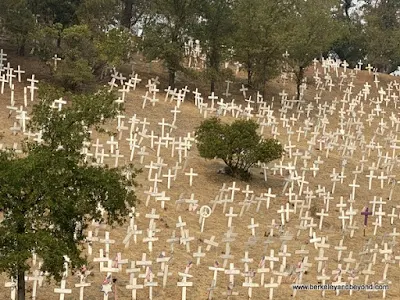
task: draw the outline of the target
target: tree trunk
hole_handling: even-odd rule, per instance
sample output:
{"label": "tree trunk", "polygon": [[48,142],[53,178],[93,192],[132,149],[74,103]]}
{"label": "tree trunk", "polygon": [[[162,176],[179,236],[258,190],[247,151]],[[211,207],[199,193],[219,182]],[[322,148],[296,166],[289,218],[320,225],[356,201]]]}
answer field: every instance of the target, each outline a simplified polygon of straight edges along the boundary
{"label": "tree trunk", "polygon": [[21,56],[25,56],[26,40],[26,38],[24,37],[18,47],[18,55]]}
{"label": "tree trunk", "polygon": [[215,92],[215,80],[213,79],[211,79],[210,91],[211,93]]}
{"label": "tree trunk", "polygon": [[171,70],[170,68],[169,73],[169,85],[173,90],[175,87],[175,82],[176,72],[175,70]]}
{"label": "tree trunk", "polygon": [[61,32],[59,32],[57,40],[57,48],[60,49],[61,47],[61,38],[62,40],[61,36]]}
{"label": "tree trunk", "polygon": [[247,71],[248,80],[248,84],[251,88],[252,84],[252,77],[253,73],[251,69],[251,67],[249,67]]}
{"label": "tree trunk", "polygon": [[129,29],[131,28],[131,22],[133,15],[133,7],[135,0],[124,0],[124,7],[121,20],[121,25]]}
{"label": "tree trunk", "polygon": [[20,269],[19,271],[18,269],[18,273],[17,277],[18,283],[17,282],[18,287],[17,292],[18,290],[18,300],[25,300],[25,273],[23,269]]}

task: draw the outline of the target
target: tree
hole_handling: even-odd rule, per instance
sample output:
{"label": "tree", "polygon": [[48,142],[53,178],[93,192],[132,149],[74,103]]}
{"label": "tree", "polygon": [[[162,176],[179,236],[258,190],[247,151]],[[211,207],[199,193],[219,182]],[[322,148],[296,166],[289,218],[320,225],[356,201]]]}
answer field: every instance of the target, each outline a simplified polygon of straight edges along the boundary
{"label": "tree", "polygon": [[347,19],[348,19],[352,18],[349,16],[351,15],[350,10],[351,9],[355,6],[355,2],[354,4],[353,0],[341,0],[341,8],[342,8]]}
{"label": "tree", "polygon": [[266,163],[281,157],[284,151],[282,146],[276,139],[263,139],[256,131],[258,127],[257,123],[251,120],[237,120],[230,124],[223,124],[218,118],[211,118],[202,122],[196,131],[196,136],[197,146],[201,157],[208,159],[213,159],[215,158],[222,159],[227,166],[227,173],[233,176],[238,177],[247,181],[250,177],[249,169],[259,162]]}
{"label": "tree", "polygon": [[[57,280],[61,279],[64,268],[64,255],[69,256],[73,267],[80,266],[86,261],[81,255],[81,245],[85,237],[84,231],[91,220],[123,223],[122,222],[137,199],[134,192],[136,171],[129,166],[124,170],[127,175],[123,175],[120,169],[94,166],[86,162],[80,152],[84,143],[90,141],[89,130],[95,127],[99,129],[104,122],[115,116],[118,110],[115,103],[116,96],[105,91],[101,91],[94,95],[69,95],[70,105],[60,111],[52,107],[53,100],[62,97],[64,93],[53,88],[42,86],[39,91],[40,103],[33,108],[33,116],[29,128],[34,132],[41,131],[43,143],[24,142],[24,155],[18,156],[11,150],[0,152],[0,205],[4,214],[4,220],[0,224],[0,272],[6,272],[18,280],[18,300],[25,300],[25,272],[30,269],[29,261],[34,251],[43,261],[41,269],[50,273]],[[104,208],[106,215],[100,214],[99,206]]]}
{"label": "tree", "polygon": [[169,85],[174,88],[175,82],[175,78],[176,72],[184,69],[182,63],[184,55],[184,43],[188,38],[191,31],[196,20],[196,10],[197,0],[153,0],[151,8],[151,12],[152,18],[144,25],[143,32],[143,37],[139,46],[143,50],[144,54],[149,61],[157,59],[163,60],[165,65],[168,70],[169,78]]}
{"label": "tree", "polygon": [[103,32],[109,30],[111,26],[113,28],[117,28],[119,16],[121,13],[120,0],[83,0],[77,8],[76,13],[79,24],[86,24],[90,27],[91,31],[98,32]]}
{"label": "tree", "polygon": [[352,20],[345,18],[346,19],[340,20],[341,32],[342,33],[339,39],[336,40],[332,46],[332,51],[336,53],[342,60],[346,60],[351,67],[355,67],[359,61],[364,59],[367,54],[367,41],[364,28],[360,20]]}
{"label": "tree", "polygon": [[27,41],[29,34],[34,30],[35,19],[32,11],[28,8],[28,4],[26,0],[2,0],[0,3],[0,22],[13,41],[17,47],[17,51],[19,55],[25,55],[25,50]]}
{"label": "tree", "polygon": [[352,9],[356,7],[356,2],[352,0],[340,0],[340,6],[337,10],[335,17],[339,24],[341,35],[333,44],[331,50],[339,56],[341,60],[346,60],[350,67],[355,67],[359,61],[363,61],[367,53],[366,52],[366,44],[367,42],[363,22],[362,13],[362,9]]}
{"label": "tree", "polygon": [[400,2],[396,1],[382,0],[365,6],[365,17],[366,23],[365,28],[365,32],[367,39],[367,46],[366,44],[368,62],[374,65],[380,71],[389,73],[397,68],[400,62],[400,51],[399,47],[400,31],[400,22],[399,18],[400,8]]}
{"label": "tree", "polygon": [[84,0],[70,0],[66,1],[52,0],[26,0],[28,3],[28,7],[37,18],[38,22],[48,25],[52,25],[58,23],[63,24],[63,27],[67,27],[78,23],[77,14],[77,10],[79,6]]}
{"label": "tree", "polygon": [[70,90],[81,90],[86,88],[96,81],[94,79],[102,79],[107,71],[114,67],[117,67],[124,62],[128,61],[130,57],[130,53],[133,46],[132,36],[127,30],[115,28],[105,32],[93,32],[88,25],[74,25],[63,30],[61,34],[61,41],[58,55],[63,58],[55,72],[55,79],[61,86]]}
{"label": "tree", "polygon": [[285,50],[284,43],[289,32],[285,20],[288,8],[286,1],[277,1],[271,2],[260,0],[239,0],[235,2],[234,11],[234,18],[236,25],[236,30],[234,34],[235,40],[234,46],[235,50],[235,58],[244,65],[247,70],[248,78],[248,85],[254,85],[265,92],[265,83],[278,72],[279,63],[281,62],[282,54]]}
{"label": "tree", "polygon": [[210,92],[214,92],[216,83],[221,78],[224,73],[221,69],[221,65],[224,59],[228,57],[230,47],[233,43],[233,34],[235,30],[233,19],[233,0],[204,0],[202,4],[199,7],[199,13],[200,17],[197,26],[197,34],[207,58],[207,65],[206,74],[210,81]]}
{"label": "tree", "polygon": [[152,1],[150,0],[122,0],[123,10],[121,16],[121,25],[129,29],[130,29],[149,13],[149,9],[151,5]]}
{"label": "tree", "polygon": [[337,1],[333,0],[320,1],[318,0],[293,0],[294,4],[290,13],[289,17],[291,29],[290,35],[287,40],[287,50],[290,55],[287,60],[288,63],[294,73],[296,78],[297,94],[297,99],[300,99],[300,89],[305,73],[306,68],[310,65],[313,59],[320,56],[331,48],[336,39],[340,36],[340,26],[337,20],[333,19],[332,9]]}

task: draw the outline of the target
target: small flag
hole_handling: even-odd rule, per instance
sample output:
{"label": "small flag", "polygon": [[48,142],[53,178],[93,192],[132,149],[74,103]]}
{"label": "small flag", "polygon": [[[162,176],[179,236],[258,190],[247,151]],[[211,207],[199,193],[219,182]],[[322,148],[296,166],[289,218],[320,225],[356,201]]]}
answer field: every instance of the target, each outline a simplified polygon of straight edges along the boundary
{"label": "small flag", "polygon": [[147,267],[146,272],[146,280],[150,281],[152,277],[152,271],[150,267]]}
{"label": "small flag", "polygon": [[110,274],[106,276],[103,282],[103,285],[111,283],[111,279],[112,275]]}
{"label": "small flag", "polygon": [[265,256],[262,256],[261,260],[258,267],[261,268],[265,265]]}
{"label": "small flag", "polygon": [[193,263],[192,261],[189,261],[187,265],[186,266],[186,270],[188,270],[192,267]]}

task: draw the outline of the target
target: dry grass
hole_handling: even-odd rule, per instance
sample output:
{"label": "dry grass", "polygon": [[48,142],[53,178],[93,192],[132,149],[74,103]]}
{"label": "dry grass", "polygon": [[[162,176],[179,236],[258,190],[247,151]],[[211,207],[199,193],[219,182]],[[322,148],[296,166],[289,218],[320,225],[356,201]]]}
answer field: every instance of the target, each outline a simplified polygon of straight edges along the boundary
{"label": "dry grass", "polygon": [[[215,198],[224,183],[228,186],[232,185],[233,180],[225,175],[216,174],[223,164],[216,161],[206,161],[199,157],[195,146],[191,148],[186,163],[186,171],[191,168],[200,175],[194,179],[193,187],[189,187],[189,180],[182,169],[171,189],[167,190],[166,178],[159,186],[159,191],[166,191],[166,195],[171,198],[164,211],[152,198],[148,207],[145,206],[146,198],[144,192],[153,184],[147,181],[147,168],[138,178],[141,185],[136,191],[140,199],[136,210],[140,213],[135,222],[145,235],[149,222],[144,216],[154,208],[161,217],[155,224],[161,231],[155,235],[159,240],[154,243],[152,253],[148,251],[147,244],[142,242],[143,235],[138,237],[138,244],[131,243],[127,250],[122,243],[126,233],[127,226],[106,229],[117,243],[111,247],[110,258],[114,258],[117,252],[121,252],[123,258],[136,261],[141,259],[143,252],[153,261],[153,273],[157,273],[161,267],[154,261],[163,250],[170,258],[169,269],[172,274],[165,289],[159,287],[154,289],[153,299],[180,299],[181,289],[176,286],[178,279],[178,272],[183,272],[188,261],[197,261],[190,256],[200,245],[205,252],[204,240],[214,236],[219,244],[219,248],[210,250],[199,266],[194,265],[190,271],[193,276],[194,287],[188,288],[188,299],[207,299],[207,289],[211,284],[213,273],[207,269],[217,260],[222,264],[221,256],[225,250],[225,244],[221,242],[223,235],[227,230],[227,219],[222,211],[222,206],[218,205],[212,215],[206,220],[204,233],[200,233],[197,214],[189,211],[187,204],[177,208],[174,203],[183,194],[188,199],[193,192],[201,207]],[[349,251],[353,251],[353,257],[360,261],[359,253],[368,239],[382,247],[381,242],[394,227],[390,225],[388,217],[384,217],[382,227],[378,229],[378,234],[374,237],[371,217],[364,237],[362,227],[363,217],[359,215],[362,208],[376,196],[386,199],[389,193],[388,184],[381,190],[378,182],[374,182],[372,191],[368,191],[367,167],[377,160],[377,155],[374,151],[369,158],[363,173],[358,175],[358,182],[362,187],[357,189],[354,207],[360,212],[354,217],[360,229],[356,231],[353,238],[342,232],[338,209],[334,208],[341,195],[347,200],[352,189],[347,185],[352,182],[353,176],[350,172],[358,165],[362,155],[358,148],[346,167],[346,178],[342,184],[337,184],[335,193],[330,205],[329,217],[325,217],[322,230],[315,229],[317,236],[325,236],[331,248],[325,250],[325,256],[329,257],[326,268],[328,276],[338,267],[337,252],[334,248],[343,237],[347,250],[342,253],[342,259],[348,256]],[[240,217],[233,220],[234,232],[238,234],[235,241],[231,245],[231,252],[234,256],[235,267],[244,270],[242,260],[245,251],[249,251],[249,256],[255,260],[250,265],[250,269],[256,269],[262,255],[269,255],[270,249],[274,249],[276,256],[282,244],[277,234],[273,239],[273,243],[266,247],[264,243],[272,220],[280,221],[280,216],[276,211],[289,200],[281,194],[284,178],[278,174],[268,174],[268,181],[264,182],[259,170],[253,170],[254,178],[249,184],[256,195],[265,193],[270,186],[277,198],[272,201],[269,209],[262,208],[257,214],[254,205]],[[151,124],[148,130],[154,130],[154,134],[161,134],[161,128],[156,124],[164,118],[171,123],[174,103],[164,102],[164,92],[159,95],[160,102],[143,110],[141,96],[145,93],[143,80],[138,90],[129,94],[126,100],[126,114],[127,118],[134,114],[142,120],[146,118]],[[312,266],[303,277],[303,283],[317,284],[317,262],[313,259],[319,254],[309,242],[308,230],[296,237],[299,215],[291,214],[290,220],[284,229],[294,236],[292,240],[287,242],[288,250],[293,255],[287,259],[287,265],[296,265],[303,257],[294,253],[304,244],[310,252],[308,256]],[[332,184],[329,177],[333,167],[339,172],[342,157],[336,149],[325,159],[325,151],[314,150],[312,154],[313,160],[320,156],[324,162],[315,178],[309,171],[307,175],[310,190],[314,190],[320,185],[330,191]],[[193,132],[203,119],[191,100],[187,100],[181,107],[177,123],[178,129],[173,131],[171,135],[177,138],[185,136],[189,132]],[[170,246],[166,241],[175,229],[177,237],[181,233],[174,227],[181,215],[191,235],[195,238],[190,244],[190,254],[183,245],[175,244],[175,251],[171,253]],[[9,89],[6,94],[1,97],[0,126],[4,135],[2,144],[10,146],[22,136],[11,136],[9,129],[14,121],[14,115],[8,119],[8,111],[4,108],[8,105]],[[99,272],[99,264],[90,262],[94,275],[87,280],[93,285],[85,290],[85,299],[102,299],[100,288],[105,274]],[[399,299],[400,289],[395,283],[400,279],[400,273],[396,263],[389,266],[388,277],[392,282],[386,297],[393,299]],[[117,298],[112,293],[108,299],[130,299],[130,292],[124,288],[130,278],[124,271],[116,275]],[[152,66],[154,74],[150,73],[145,63],[138,63],[135,67],[146,78],[158,75],[165,85],[166,76],[156,64]],[[275,299],[288,299],[292,294],[289,278],[284,278],[282,283],[274,293]],[[45,283],[38,290],[37,300],[59,298],[53,292],[54,284]],[[222,299],[228,283],[227,275],[218,273],[218,285],[214,293],[214,299]],[[372,267],[376,274],[370,277],[369,283],[376,282],[382,278],[384,264],[380,262],[384,255],[378,254],[377,263]],[[143,167],[156,159],[156,151],[150,149],[150,142],[145,139],[141,145],[146,145],[150,155],[145,158],[144,164],[140,165],[138,156],[133,160],[136,166]],[[235,276],[235,290],[241,294],[230,299],[247,299],[247,289],[242,287],[243,276]],[[361,71],[354,82],[356,86],[354,94],[361,90],[363,82],[368,81],[374,86],[371,75]],[[257,243],[253,245],[246,245],[251,232],[247,227],[252,217],[259,226],[256,230]],[[343,94],[336,86],[333,92],[322,92],[322,102],[331,103],[335,98],[341,99]],[[161,150],[161,155],[169,166],[162,169],[164,174],[175,165],[176,158],[170,158],[171,148]],[[79,281],[75,276],[69,276],[67,286],[74,289],[72,295],[66,296],[66,300],[78,299],[80,291],[72,286]],[[380,119],[376,117],[370,128],[365,121],[364,135],[368,144]],[[272,82],[270,90],[294,92],[294,85],[290,83],[284,87],[278,82]],[[129,148],[126,141],[129,133],[125,132],[120,142],[120,150],[129,161]],[[310,292],[299,291],[296,296],[301,299],[314,299],[321,296],[320,292]],[[253,291],[253,299],[267,299],[269,290],[264,288],[258,288]],[[336,111],[329,119],[328,131],[337,129],[339,103]],[[243,193],[237,191],[233,205],[235,213],[240,212],[240,204],[244,199]],[[324,206],[322,197],[316,197],[309,213],[318,212]],[[338,298],[333,291],[326,291],[326,298],[349,299],[349,291],[341,292]],[[303,139],[296,143],[297,132],[291,139],[302,152],[307,148],[307,140]],[[240,77],[233,87],[236,102],[244,103],[239,91]],[[387,202],[385,212],[390,214],[392,206],[399,205],[395,189],[393,200]],[[278,139],[284,144],[288,136],[280,121]],[[312,102],[315,94],[315,87],[311,82],[305,98]],[[9,299],[9,291],[0,284],[0,299]],[[395,79],[389,76],[380,75],[381,86],[386,87],[386,83]],[[352,299],[363,299],[367,297],[367,292],[353,292]],[[17,85],[17,105],[22,105],[21,85]],[[148,289],[138,291],[138,299],[148,299]],[[98,257],[98,252],[102,245],[96,242],[93,248],[93,255]],[[391,112],[395,111],[392,103],[386,109],[386,120]],[[375,299],[382,297],[382,293],[370,293],[368,297]],[[387,150],[388,147],[383,141],[384,135],[375,137]],[[297,128],[304,125],[304,116],[292,128]],[[275,115],[279,117],[279,104],[275,101],[274,105]],[[353,283],[361,284],[365,277],[359,273],[359,278]],[[239,188],[245,189],[246,183],[237,181]],[[398,255],[398,244],[393,247],[394,255]],[[100,229],[98,237],[103,237],[105,229]],[[259,282],[261,275],[256,275],[253,282]],[[270,281],[271,273],[266,273],[266,282]],[[28,283],[28,299],[30,295],[31,283]],[[285,157],[283,162],[286,166],[290,158]],[[100,136],[105,147],[106,136]],[[270,136],[270,131],[266,127],[265,136]],[[301,168],[302,162],[299,158],[297,166]],[[161,285],[163,281],[157,277],[156,281]],[[196,85],[190,84],[188,88],[194,89]],[[368,114],[370,109],[366,104],[365,110]],[[373,86],[372,91],[375,96],[377,91]],[[113,164],[113,160],[109,159],[106,163]],[[396,166],[393,174],[399,173]],[[348,282],[346,274],[342,280]],[[317,115],[316,108],[311,114]],[[318,216],[313,222],[319,223]],[[6,276],[2,276],[2,281],[7,280]],[[274,268],[279,270],[279,263]],[[226,118],[227,122],[233,118]],[[318,121],[314,115],[313,120]],[[350,269],[356,265],[351,264]]]}

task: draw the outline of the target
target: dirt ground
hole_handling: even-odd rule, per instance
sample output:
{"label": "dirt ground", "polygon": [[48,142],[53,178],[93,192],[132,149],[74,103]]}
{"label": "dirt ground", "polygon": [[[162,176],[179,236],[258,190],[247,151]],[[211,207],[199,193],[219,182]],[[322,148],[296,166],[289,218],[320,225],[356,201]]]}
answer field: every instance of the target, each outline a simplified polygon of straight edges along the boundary
{"label": "dirt ground", "polygon": [[[271,188],[275,197],[267,210],[264,204],[258,213],[254,204],[240,217],[233,218],[233,231],[238,234],[231,246],[232,262],[243,274],[245,266],[241,261],[246,251],[253,260],[249,265],[249,270],[257,270],[261,258],[273,249],[276,257],[282,248],[282,236],[276,227],[273,237],[268,237],[272,220],[280,224],[280,215],[276,212],[288,202],[288,196],[282,194],[286,173],[268,171],[266,183],[260,169],[252,169],[253,177],[251,183],[240,182],[218,172],[224,165],[218,161],[206,161],[199,156],[194,144],[189,153],[169,191],[165,177],[158,187],[171,199],[163,210],[153,197],[146,206],[146,193],[153,184],[147,180],[148,172],[145,166],[157,160],[156,149],[150,149],[150,141],[145,139],[142,143],[149,153],[142,165],[137,154],[134,159],[135,166],[143,168],[143,172],[138,178],[140,185],[136,190],[139,200],[135,222],[143,234],[126,249],[122,242],[129,226],[99,228],[98,237],[103,238],[107,230],[116,243],[111,245],[110,260],[120,252],[123,258],[132,261],[142,260],[142,253],[147,253],[147,259],[153,261],[152,272],[157,275],[161,267],[156,261],[162,251],[170,258],[167,287],[162,288],[162,277],[155,277],[158,286],[153,289],[153,299],[180,299],[182,290],[177,285],[179,272],[183,272],[189,261],[194,261],[190,271],[193,287],[188,288],[187,299],[207,299],[214,273],[208,269],[217,261],[222,265],[221,255],[226,251],[225,244],[222,240],[227,230],[227,220],[222,205],[217,205],[210,217],[205,221],[205,231],[200,233],[199,216],[185,204],[178,206],[174,202],[181,197],[188,198],[193,194],[200,206],[207,205],[218,195],[224,183],[228,188],[235,182],[242,191],[236,192],[234,202],[228,205],[233,207],[235,213],[239,213],[245,197],[243,191],[248,183],[257,196]],[[317,225],[314,231],[318,237],[325,237],[329,246],[323,253],[328,259],[325,267],[327,275],[331,277],[326,283],[334,282],[332,273],[341,262],[343,269],[355,269],[357,274],[353,284],[363,284],[366,276],[361,273],[372,259],[372,254],[360,255],[369,240],[370,248],[384,249],[383,243],[393,240],[389,235],[399,222],[397,217],[390,225],[390,218],[385,216],[377,234],[373,235],[373,217],[369,218],[365,237],[363,233],[363,217],[360,213],[364,206],[373,207],[369,203],[375,196],[385,201],[384,210],[388,215],[395,207],[398,216],[398,187],[394,191],[392,200],[387,200],[390,187],[386,181],[382,190],[379,181],[375,179],[372,190],[368,190],[368,167],[378,160],[377,150],[373,150],[364,166],[364,171],[358,174],[356,195],[353,207],[359,212],[353,217],[359,228],[351,239],[349,231],[342,231],[337,204],[342,196],[346,202],[351,194],[352,173],[360,163],[363,153],[358,145],[345,168],[346,177],[342,183],[337,183],[336,190],[330,203],[329,216],[324,218],[322,230],[318,229],[319,217],[314,214],[324,208],[324,198],[315,192],[318,188],[333,189],[330,177],[333,168],[340,172],[343,155],[336,147],[326,158],[326,151],[313,148],[310,162],[320,157],[323,162],[315,177],[310,170],[306,174],[307,186],[316,195],[308,213]],[[161,127],[157,124],[164,118],[167,123],[172,123],[172,113],[175,103],[164,102],[165,92],[158,93],[159,101],[154,106],[148,105],[142,110],[142,97],[145,93],[146,78],[159,76],[161,80],[161,91],[165,88],[166,76],[159,64],[149,64],[139,61],[133,66],[143,80],[136,91],[129,93],[126,99],[126,120],[134,114],[141,120],[147,118],[149,131],[153,130],[156,135],[161,135]],[[303,284],[317,284],[320,273],[317,269],[318,250],[310,243],[309,230],[303,230],[298,237],[299,210],[291,215],[283,230],[294,237],[286,243],[288,253],[292,254],[287,259],[287,266],[297,266],[304,256],[294,252],[303,246],[309,251],[308,262],[312,264],[302,278]],[[389,127],[382,135],[376,134],[374,140],[383,146],[382,153],[393,153],[385,139],[391,130],[396,135],[395,129],[391,127],[390,114],[399,115],[392,102],[383,106],[386,114],[376,117],[370,126],[366,120],[373,106],[367,101],[362,101],[366,115],[357,115],[364,124],[363,134],[368,145],[382,117]],[[190,94],[182,105],[177,120],[177,129],[170,134],[177,139],[193,132],[203,119]],[[102,299],[101,285],[106,273],[99,271],[99,264],[92,262],[104,245],[96,241],[93,246],[93,255],[89,259],[92,272],[87,281],[92,285],[85,289],[84,299]],[[13,137],[9,129],[15,121],[15,115],[8,117],[8,109],[10,93],[9,87],[1,97],[0,122],[3,147],[11,147],[22,138],[21,133]],[[333,114],[328,116],[327,133],[338,128],[339,112],[343,95],[337,85],[339,79],[331,72],[336,85],[331,92],[322,90],[320,103],[330,105],[335,99],[339,101]],[[109,299],[131,299],[130,291],[124,287],[130,282],[125,265],[122,272],[114,274],[116,292],[109,294]],[[184,244],[175,243],[173,253],[167,241],[175,230],[180,237],[180,231],[176,226],[180,215],[185,223],[190,235],[193,239],[188,250]],[[400,299],[400,287],[396,284],[400,278],[399,261],[395,260],[388,268],[387,277],[391,282],[385,297],[392,299]],[[144,216],[154,208],[160,216],[156,223],[158,241],[154,242],[152,253],[143,239],[150,220]],[[326,291],[325,298],[348,299],[382,298],[382,292],[354,291],[350,297],[349,291],[342,291],[337,297],[334,291]],[[363,84],[367,81],[372,85],[370,98],[378,97],[372,74],[362,70],[354,80],[353,97],[363,88]],[[285,85],[278,80],[270,82],[267,103],[272,103],[272,97],[279,99],[278,92],[285,90],[291,97],[294,92],[294,85],[291,81]],[[315,107],[310,116],[315,125],[318,121],[318,105],[314,99],[316,92],[312,78],[314,70],[310,68],[308,72],[309,83],[305,99]],[[288,275],[274,292],[274,299],[288,299],[294,294],[291,285],[295,277]],[[228,275],[218,272],[217,286],[213,291],[213,299],[225,299],[228,283]],[[213,236],[220,245],[209,250],[199,266],[191,255],[201,246],[204,253],[206,247],[205,240]],[[280,117],[280,102],[274,99],[273,110],[278,122],[279,141],[283,144],[288,144],[287,132]],[[59,298],[53,291],[56,283],[44,281],[42,286],[38,288],[36,300]],[[369,277],[368,283],[381,281],[385,265],[382,261],[384,255],[378,252],[372,269],[376,273]],[[242,275],[235,275],[235,290],[238,294],[229,299],[248,299],[248,289],[242,286],[244,279]],[[171,158],[171,148],[162,148],[161,155],[167,165],[161,172],[165,175],[175,164],[178,156]],[[66,300],[79,299],[79,289],[73,286],[79,281],[76,276],[69,275],[66,288],[72,288],[72,294],[64,296]],[[234,102],[245,105],[243,97],[239,91],[244,76],[238,76],[232,87]],[[119,147],[120,151],[125,156],[124,161],[129,163],[129,146],[125,139],[129,137],[129,131],[124,131]],[[291,138],[292,143],[302,152],[308,148],[307,142],[311,135],[298,141],[296,131]],[[259,287],[253,289],[252,299],[268,299],[269,288]],[[314,299],[321,296],[321,291],[298,291],[296,297],[302,299]],[[260,225],[256,230],[256,243],[249,244],[251,218]],[[16,106],[23,105],[22,84],[16,84]],[[380,87],[386,88],[388,83],[397,78],[379,74]],[[337,260],[338,252],[335,248],[342,238],[347,250],[343,251],[341,261]],[[188,176],[184,175],[191,167],[198,175],[190,188]],[[0,284],[0,299],[9,299],[10,289]],[[194,90],[199,83],[182,80],[178,85]],[[149,287],[138,291],[137,299],[149,299]],[[294,131],[306,123],[304,114],[291,126]],[[397,242],[392,245],[393,257],[400,255]],[[265,283],[269,283],[271,276],[277,281],[277,276],[270,272],[265,274]],[[287,154],[281,162],[285,165],[294,161]],[[265,127],[263,137],[271,137],[271,127]],[[356,262],[347,264],[344,260],[351,253]],[[301,175],[302,159],[298,158],[296,169]],[[107,149],[105,136],[95,135]],[[274,271],[278,271],[283,258],[279,255],[279,262],[275,263]],[[27,283],[28,300],[31,296],[32,283]],[[397,164],[391,173],[398,178],[399,172]],[[256,274],[252,282],[260,283],[261,274]],[[0,282],[9,282],[7,276],[3,273]],[[349,283],[348,274],[344,274],[341,281]],[[26,67],[29,78],[29,65],[25,63],[20,66]],[[233,121],[231,117],[222,117],[227,122]],[[294,109],[287,116],[297,115]],[[113,165],[113,159],[108,159],[106,163]],[[295,183],[294,192],[298,192],[299,188]],[[343,145],[344,139],[339,139],[338,143]],[[218,92],[221,97],[223,85]],[[29,103],[28,112],[34,103]],[[116,121],[109,127],[115,128]],[[143,283],[143,279],[138,279],[138,283]],[[139,274],[146,273],[143,268]],[[297,197],[304,199],[304,194]]]}

